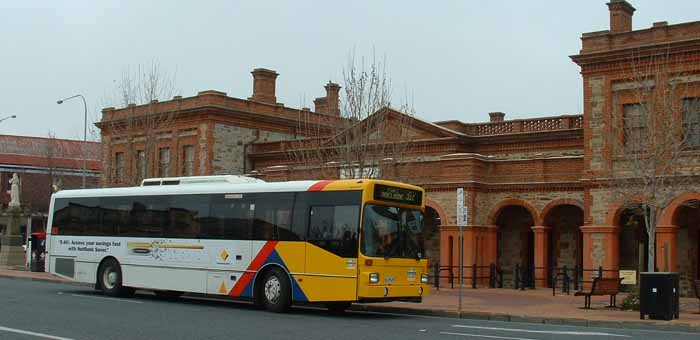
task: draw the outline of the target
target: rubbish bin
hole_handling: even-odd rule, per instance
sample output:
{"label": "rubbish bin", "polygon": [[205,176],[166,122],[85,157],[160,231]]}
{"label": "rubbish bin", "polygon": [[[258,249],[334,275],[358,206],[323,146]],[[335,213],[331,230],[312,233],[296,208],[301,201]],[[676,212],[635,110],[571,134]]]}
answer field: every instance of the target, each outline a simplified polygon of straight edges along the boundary
{"label": "rubbish bin", "polygon": [[30,270],[33,272],[45,272],[45,255],[46,233],[31,233],[31,255]]}
{"label": "rubbish bin", "polygon": [[670,320],[679,318],[679,280],[678,273],[660,272],[644,272],[640,274],[640,319],[644,319],[648,315],[649,319],[660,320]]}

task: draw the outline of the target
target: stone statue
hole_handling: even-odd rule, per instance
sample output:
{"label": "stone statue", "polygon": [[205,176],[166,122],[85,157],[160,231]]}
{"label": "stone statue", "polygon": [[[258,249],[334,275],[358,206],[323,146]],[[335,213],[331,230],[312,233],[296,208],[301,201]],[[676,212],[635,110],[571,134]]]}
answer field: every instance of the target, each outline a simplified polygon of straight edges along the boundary
{"label": "stone statue", "polygon": [[11,186],[9,207],[20,207],[20,180],[17,174],[18,173],[14,173],[12,178],[11,178],[9,182]]}
{"label": "stone statue", "polygon": [[53,181],[52,188],[52,192],[55,193],[61,190],[62,190],[62,182],[61,178],[55,178]]}

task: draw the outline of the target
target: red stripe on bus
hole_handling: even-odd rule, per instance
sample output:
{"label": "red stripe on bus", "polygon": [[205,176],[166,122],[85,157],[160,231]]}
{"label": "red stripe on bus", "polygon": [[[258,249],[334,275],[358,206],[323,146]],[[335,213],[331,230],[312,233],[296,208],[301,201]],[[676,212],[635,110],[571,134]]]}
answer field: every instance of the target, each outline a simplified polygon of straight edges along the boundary
{"label": "red stripe on bus", "polygon": [[311,186],[307,191],[321,191],[328,185],[335,180],[323,180]]}
{"label": "red stripe on bus", "polygon": [[[249,271],[258,271],[262,265],[263,265],[274,249],[278,241],[268,241],[259,252],[247,269]],[[240,296],[242,292],[243,292],[255,275],[255,273],[251,272],[245,272],[241,277],[236,283],[229,293],[230,296]]]}

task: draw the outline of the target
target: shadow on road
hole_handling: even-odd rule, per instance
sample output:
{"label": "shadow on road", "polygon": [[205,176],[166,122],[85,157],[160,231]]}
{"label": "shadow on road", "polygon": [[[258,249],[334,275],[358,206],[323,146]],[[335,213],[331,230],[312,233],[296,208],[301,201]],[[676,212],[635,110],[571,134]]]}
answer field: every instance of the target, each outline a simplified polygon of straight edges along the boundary
{"label": "shadow on road", "polygon": [[[117,297],[112,299],[118,299],[148,301],[167,304],[176,304],[188,306],[199,306],[211,308],[235,308],[239,310],[249,310],[252,312],[268,312],[252,303],[252,301],[223,297],[192,294],[187,294],[179,298],[168,298],[160,297],[149,291],[138,291],[131,297]],[[388,314],[371,312],[353,311],[346,311],[345,313],[335,314],[330,312],[322,305],[309,304],[307,305],[295,305],[289,313],[297,315],[311,315],[319,317],[361,320],[398,319],[409,319],[413,317],[409,315]],[[111,298],[99,291],[93,290],[65,289],[56,292],[59,294],[71,294],[95,297]]]}

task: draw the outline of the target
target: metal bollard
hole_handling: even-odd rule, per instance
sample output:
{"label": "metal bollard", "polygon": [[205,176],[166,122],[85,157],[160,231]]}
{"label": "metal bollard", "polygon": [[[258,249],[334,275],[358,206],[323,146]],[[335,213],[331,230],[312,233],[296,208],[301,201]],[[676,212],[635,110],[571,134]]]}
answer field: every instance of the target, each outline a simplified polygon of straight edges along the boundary
{"label": "metal bollard", "polygon": [[569,284],[570,279],[568,274],[568,270],[567,266],[563,266],[563,278],[562,289],[562,293],[566,293],[568,294],[570,293]]}
{"label": "metal bollard", "polygon": [[439,290],[440,286],[440,265],[439,263],[435,263],[434,274],[435,284],[436,290]]}
{"label": "metal bollard", "polygon": [[477,271],[477,266],[478,265],[474,264],[472,266],[472,288],[475,289],[476,289]]}

